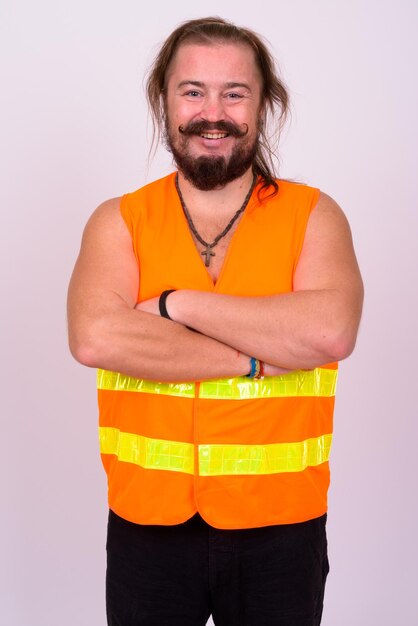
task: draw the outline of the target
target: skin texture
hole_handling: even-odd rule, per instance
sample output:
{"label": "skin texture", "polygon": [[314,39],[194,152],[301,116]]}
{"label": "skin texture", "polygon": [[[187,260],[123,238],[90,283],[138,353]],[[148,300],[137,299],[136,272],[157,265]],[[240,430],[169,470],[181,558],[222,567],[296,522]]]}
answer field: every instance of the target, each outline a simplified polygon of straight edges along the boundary
{"label": "skin texture", "polygon": [[[276,375],[294,369],[307,369],[348,356],[354,347],[361,313],[363,290],[347,220],[338,205],[327,194],[322,194],[310,217],[303,248],[294,278],[294,293],[259,298],[244,298],[187,290],[171,293],[167,300],[167,310],[174,321],[159,318],[157,298],[137,304],[138,269],[129,234],[120,214],[118,198],[106,202],[97,209],[86,226],[81,249],[70,284],[68,306],[70,348],[75,358],[86,365],[117,371],[138,377],[163,381],[192,380],[243,375],[249,371],[249,354],[267,362],[266,375]],[[181,46],[169,69],[166,94],[167,114],[171,140],[177,148],[193,156],[214,155],[229,159],[236,144],[255,140],[263,108],[260,98],[261,82],[251,49],[241,45],[188,45]],[[221,231],[241,204],[252,182],[251,169],[222,188],[205,191],[198,190],[179,172],[180,188],[197,230],[209,242]],[[197,136],[183,138],[178,128],[196,119],[204,119],[214,123],[223,119],[249,127],[245,138],[227,137],[213,139]],[[217,280],[234,228],[217,247],[209,272],[213,281]],[[186,329],[186,325],[200,331],[196,333]]]}

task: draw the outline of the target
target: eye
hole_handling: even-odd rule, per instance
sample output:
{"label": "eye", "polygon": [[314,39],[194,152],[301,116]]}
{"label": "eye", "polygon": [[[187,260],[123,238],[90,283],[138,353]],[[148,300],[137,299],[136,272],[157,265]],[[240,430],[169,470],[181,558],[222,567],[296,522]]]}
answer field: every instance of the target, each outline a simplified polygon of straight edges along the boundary
{"label": "eye", "polygon": [[231,93],[226,94],[226,98],[229,99],[234,100],[238,100],[243,98],[243,95],[235,92],[231,92]]}
{"label": "eye", "polygon": [[189,90],[191,91],[187,91],[184,95],[193,97],[197,97],[201,95],[200,92],[199,92],[195,90]]}

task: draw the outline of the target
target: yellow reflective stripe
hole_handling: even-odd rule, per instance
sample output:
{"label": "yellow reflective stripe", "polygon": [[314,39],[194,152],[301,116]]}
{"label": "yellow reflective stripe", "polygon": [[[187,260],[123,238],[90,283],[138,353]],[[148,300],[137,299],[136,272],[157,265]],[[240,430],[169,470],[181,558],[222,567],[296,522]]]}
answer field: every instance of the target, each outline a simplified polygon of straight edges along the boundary
{"label": "yellow reflective stripe", "polygon": [[117,456],[119,461],[131,463],[149,469],[176,471],[192,474],[194,473],[194,444],[149,438],[135,434],[122,432],[115,428],[107,427],[99,427],[100,450],[102,454],[113,454]]}
{"label": "yellow reflective stripe", "polygon": [[[299,442],[260,445],[204,444],[198,445],[199,457],[199,475],[206,476],[220,475],[269,474],[289,472],[300,472],[311,466],[316,466],[329,460],[332,435],[327,434]],[[100,448],[101,454],[112,454],[117,456],[119,461],[132,463],[148,469],[159,469],[194,474],[194,445],[190,443],[148,438],[141,435],[122,432],[115,428],[107,427],[99,427]]]}
{"label": "yellow reflective stripe", "polygon": [[105,370],[99,369],[97,373],[97,388],[102,390],[123,391],[137,392],[194,398],[195,394],[195,384],[190,382],[184,383],[163,383],[133,378],[122,374]]}
{"label": "yellow reflective stripe", "polygon": [[291,472],[300,472],[311,466],[316,466],[328,461],[331,447],[332,435],[328,434],[294,443],[280,443],[264,445],[199,445],[199,467],[201,476],[257,474],[255,475]]}
{"label": "yellow reflective stripe", "polygon": [[[333,369],[317,368],[309,371],[297,371],[285,375],[265,378],[261,380],[255,380],[244,377],[205,381],[200,384],[199,397],[205,399],[230,400],[241,400],[267,398],[292,397],[307,397],[311,396],[328,397],[335,395],[338,371]],[[195,383],[162,383],[134,378],[117,373],[104,370],[98,370],[97,387],[104,390],[138,392],[191,398],[195,397]]]}
{"label": "yellow reflective stripe", "polygon": [[335,396],[337,376],[337,370],[317,368],[309,371],[297,371],[281,376],[268,377],[258,380],[249,379],[244,377],[201,382],[199,397],[208,399],[239,400],[286,397],[321,396]]}

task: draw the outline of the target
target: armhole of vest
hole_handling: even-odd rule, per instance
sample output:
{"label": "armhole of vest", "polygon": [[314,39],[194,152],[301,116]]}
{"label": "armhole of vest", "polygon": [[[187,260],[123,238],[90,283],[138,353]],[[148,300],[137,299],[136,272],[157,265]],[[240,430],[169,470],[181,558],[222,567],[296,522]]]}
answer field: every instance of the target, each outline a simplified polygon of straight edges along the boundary
{"label": "armhole of vest", "polygon": [[303,248],[306,232],[307,227],[310,215],[317,204],[320,196],[320,189],[311,187],[310,190],[310,196],[308,201],[306,204],[303,227],[302,225],[300,236],[297,247],[294,261],[293,272],[294,273],[298,264],[301,252]]}
{"label": "armhole of vest", "polygon": [[133,224],[132,217],[129,205],[129,194],[125,194],[121,196],[120,203],[120,212],[123,219],[132,237],[133,235]]}

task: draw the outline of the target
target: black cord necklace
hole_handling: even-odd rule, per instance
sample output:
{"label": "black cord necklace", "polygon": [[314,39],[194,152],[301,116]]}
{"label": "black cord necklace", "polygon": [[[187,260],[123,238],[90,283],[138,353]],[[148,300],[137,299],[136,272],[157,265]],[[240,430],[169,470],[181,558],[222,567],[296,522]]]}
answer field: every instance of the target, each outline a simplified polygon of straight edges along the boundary
{"label": "black cord necklace", "polygon": [[196,239],[206,248],[200,254],[205,257],[205,266],[209,268],[211,257],[215,256],[213,249],[218,243],[229,231],[238,218],[245,209],[250,199],[257,182],[257,177],[255,174],[249,191],[246,196],[242,205],[234,215],[223,231],[210,243],[204,241],[197,231],[185,203],[179,187],[178,174],[176,174],[175,180],[175,184],[184,213],[189,226]]}

